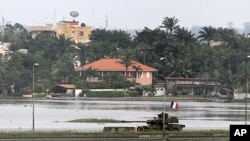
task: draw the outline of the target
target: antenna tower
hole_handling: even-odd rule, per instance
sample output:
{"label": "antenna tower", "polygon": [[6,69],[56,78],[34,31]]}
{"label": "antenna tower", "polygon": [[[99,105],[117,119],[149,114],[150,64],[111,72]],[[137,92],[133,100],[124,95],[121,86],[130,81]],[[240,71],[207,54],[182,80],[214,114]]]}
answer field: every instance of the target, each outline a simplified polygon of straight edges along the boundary
{"label": "antenna tower", "polygon": [[2,17],[2,45],[4,43],[4,39],[5,31],[5,25],[4,20],[5,20],[3,16]]}
{"label": "antenna tower", "polygon": [[95,8],[94,1],[94,0],[93,1],[93,27],[92,27],[94,30],[94,18],[95,20],[94,15],[95,14],[94,11],[95,13],[94,6]]}
{"label": "antenna tower", "polygon": [[108,15],[106,13],[106,28],[108,28]]}

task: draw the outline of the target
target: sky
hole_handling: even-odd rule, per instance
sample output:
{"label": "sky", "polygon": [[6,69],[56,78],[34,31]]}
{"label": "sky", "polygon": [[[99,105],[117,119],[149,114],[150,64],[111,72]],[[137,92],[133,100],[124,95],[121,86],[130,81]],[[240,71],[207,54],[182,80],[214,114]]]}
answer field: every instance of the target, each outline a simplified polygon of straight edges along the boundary
{"label": "sky", "polygon": [[80,15],[74,19],[81,23],[85,23],[87,26],[91,26],[95,28],[102,28],[106,27],[110,28],[127,29],[142,29],[145,27],[152,29],[159,27],[162,23],[164,17],[176,17],[179,21],[179,25],[186,28],[190,28],[195,25],[201,26],[228,27],[229,22],[233,23],[232,27],[239,28],[244,28],[243,23],[250,22],[250,0],[0,0],[0,12],[1,20],[0,25],[2,25],[3,17],[5,23],[11,23],[9,24],[19,23],[26,26],[53,24],[63,20],[73,20],[73,17],[69,16],[71,11],[77,11]]}

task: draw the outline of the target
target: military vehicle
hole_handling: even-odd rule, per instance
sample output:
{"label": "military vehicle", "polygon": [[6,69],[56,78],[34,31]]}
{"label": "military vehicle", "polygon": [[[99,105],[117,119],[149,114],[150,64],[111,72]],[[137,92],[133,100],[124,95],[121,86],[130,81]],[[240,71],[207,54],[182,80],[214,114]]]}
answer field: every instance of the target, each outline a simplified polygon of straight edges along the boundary
{"label": "military vehicle", "polygon": [[[159,115],[158,113],[158,117],[156,117],[152,120],[148,120],[146,121],[147,125],[148,126],[138,126],[137,129],[138,132],[143,131],[154,131],[152,130],[158,131],[163,130],[163,126],[164,126],[164,130],[169,131],[182,131],[182,129],[186,126],[182,124],[179,124],[179,121],[177,117],[168,115],[167,113],[160,113]],[[165,114],[165,116],[163,115]],[[163,124],[164,123],[166,124]]]}

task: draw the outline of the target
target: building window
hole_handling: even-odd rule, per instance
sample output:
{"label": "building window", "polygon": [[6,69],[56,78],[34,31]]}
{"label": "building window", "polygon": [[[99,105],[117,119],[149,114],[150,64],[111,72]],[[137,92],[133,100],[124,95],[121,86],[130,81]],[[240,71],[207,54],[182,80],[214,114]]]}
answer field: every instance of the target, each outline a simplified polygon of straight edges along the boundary
{"label": "building window", "polygon": [[84,34],[84,32],[82,30],[80,33],[80,36],[83,36]]}

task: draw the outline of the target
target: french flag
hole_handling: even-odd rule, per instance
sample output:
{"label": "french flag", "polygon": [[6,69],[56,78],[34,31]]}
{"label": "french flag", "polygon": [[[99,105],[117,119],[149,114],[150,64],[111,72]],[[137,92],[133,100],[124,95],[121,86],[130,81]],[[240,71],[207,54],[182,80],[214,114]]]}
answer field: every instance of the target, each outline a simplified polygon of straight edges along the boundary
{"label": "french flag", "polygon": [[171,101],[170,108],[174,109],[178,109],[179,106],[177,102]]}

